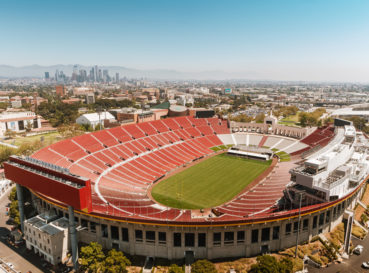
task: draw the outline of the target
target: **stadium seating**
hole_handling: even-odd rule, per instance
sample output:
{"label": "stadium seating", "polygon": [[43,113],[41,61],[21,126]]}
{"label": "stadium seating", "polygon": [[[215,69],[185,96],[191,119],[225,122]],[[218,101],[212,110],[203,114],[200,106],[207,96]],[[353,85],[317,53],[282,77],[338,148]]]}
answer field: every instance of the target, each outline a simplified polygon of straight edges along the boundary
{"label": "stadium seating", "polygon": [[268,138],[269,137],[264,135],[258,145],[259,147],[263,147]]}
{"label": "stadium seating", "polygon": [[[326,145],[335,133],[331,127],[326,127],[318,129],[312,134],[301,141],[273,136],[264,136],[253,133],[249,134],[240,133],[231,135],[227,122],[216,118],[199,119],[191,117],[178,117],[137,124],[125,125],[76,137],[56,143],[35,153],[33,157],[67,168],[74,173],[92,180],[92,188],[93,212],[107,214],[118,217],[125,217],[134,216],[138,219],[148,219],[199,222],[203,220],[191,218],[191,211],[168,208],[157,204],[148,197],[148,190],[159,179],[168,173],[185,164],[214,153],[210,148],[224,144],[241,144],[270,147],[293,154],[316,145]],[[282,195],[283,190],[290,179],[288,171],[295,163],[291,162],[281,162],[267,178],[227,203],[214,209],[221,214],[220,221],[228,221],[248,216],[259,217],[272,213],[274,204]]]}
{"label": "stadium seating", "polygon": [[250,134],[249,137],[249,143],[248,145],[258,146],[263,136],[261,135]]}

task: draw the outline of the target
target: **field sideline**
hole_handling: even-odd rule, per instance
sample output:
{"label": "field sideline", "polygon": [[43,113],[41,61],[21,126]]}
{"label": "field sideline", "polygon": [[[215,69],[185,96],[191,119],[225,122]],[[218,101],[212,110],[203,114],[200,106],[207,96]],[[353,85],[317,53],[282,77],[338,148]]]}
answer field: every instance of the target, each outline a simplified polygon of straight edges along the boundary
{"label": "field sideline", "polygon": [[239,193],[270,166],[271,161],[261,161],[235,157],[225,154],[220,154],[199,163],[187,169],[160,182],[153,187],[151,194],[156,201],[167,206],[184,209],[197,209],[214,207],[222,204],[230,200]]}

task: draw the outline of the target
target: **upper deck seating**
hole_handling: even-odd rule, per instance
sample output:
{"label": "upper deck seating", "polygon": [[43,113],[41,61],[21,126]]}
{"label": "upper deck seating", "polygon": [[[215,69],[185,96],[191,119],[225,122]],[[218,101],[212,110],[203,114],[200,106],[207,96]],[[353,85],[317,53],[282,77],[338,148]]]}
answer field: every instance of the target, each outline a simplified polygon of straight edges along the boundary
{"label": "upper deck seating", "polygon": [[91,135],[97,139],[100,142],[104,145],[107,146],[113,146],[119,144],[119,142],[117,138],[113,135],[109,133],[109,130],[102,130],[100,131],[99,131],[91,133]]}
{"label": "upper deck seating", "polygon": [[158,120],[150,122],[150,126],[151,124],[157,131],[161,133],[166,132],[170,130],[168,126],[166,126],[161,120]]}

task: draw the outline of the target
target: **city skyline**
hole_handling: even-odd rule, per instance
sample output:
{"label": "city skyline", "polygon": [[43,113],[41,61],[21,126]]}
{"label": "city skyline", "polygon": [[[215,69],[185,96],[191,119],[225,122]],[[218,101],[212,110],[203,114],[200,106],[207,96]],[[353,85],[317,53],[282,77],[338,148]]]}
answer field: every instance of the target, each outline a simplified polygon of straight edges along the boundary
{"label": "city skyline", "polygon": [[92,67],[96,64],[103,66],[122,66],[139,70],[164,70],[191,73],[201,73],[205,71],[216,78],[219,71],[226,74],[228,78],[259,80],[324,81],[343,81],[366,82],[369,69],[369,19],[366,15],[369,5],[366,1],[304,1],[281,1],[277,3],[270,1],[256,3],[249,1],[233,1],[225,3],[220,1],[184,2],[154,1],[116,2],[102,3],[94,1],[65,2],[62,6],[43,1],[13,1],[0,4],[0,23],[5,27],[3,31],[3,41],[0,45],[0,63],[17,67],[38,64],[44,66],[59,64],[81,64]]}

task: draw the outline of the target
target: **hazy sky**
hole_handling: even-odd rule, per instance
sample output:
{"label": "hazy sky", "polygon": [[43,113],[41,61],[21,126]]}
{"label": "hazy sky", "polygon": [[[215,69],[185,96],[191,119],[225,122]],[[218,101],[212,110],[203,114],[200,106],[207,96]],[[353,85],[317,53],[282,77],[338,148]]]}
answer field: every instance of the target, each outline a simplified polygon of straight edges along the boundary
{"label": "hazy sky", "polygon": [[269,0],[238,1],[226,0],[219,1],[191,0],[151,0],[143,1],[137,0],[123,1],[91,0],[33,1],[0,0],[0,63],[18,66],[34,64],[47,65],[57,64],[110,65],[117,65],[141,69],[173,69],[183,71],[219,70],[234,73],[235,77],[243,77],[251,79],[297,80],[318,80],[369,81],[369,1],[342,0]]}

